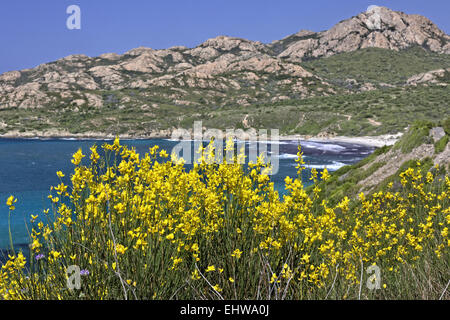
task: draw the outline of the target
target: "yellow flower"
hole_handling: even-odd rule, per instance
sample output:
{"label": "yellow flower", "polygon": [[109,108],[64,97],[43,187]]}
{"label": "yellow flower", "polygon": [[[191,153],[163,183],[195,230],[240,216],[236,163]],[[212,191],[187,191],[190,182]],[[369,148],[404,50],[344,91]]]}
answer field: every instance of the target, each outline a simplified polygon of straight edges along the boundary
{"label": "yellow flower", "polygon": [[309,263],[310,257],[311,256],[305,253],[302,257],[301,260],[302,261],[306,264]]}
{"label": "yellow flower", "polygon": [[159,154],[161,156],[159,157],[166,158],[168,157],[167,151],[166,153],[166,150],[161,150]]}
{"label": "yellow flower", "polygon": [[365,200],[365,196],[363,192],[361,192],[358,197],[359,197],[360,200],[363,201]]}
{"label": "yellow flower", "polygon": [[136,283],[134,280],[134,283],[131,279],[127,279],[126,281],[128,285],[136,287]]}
{"label": "yellow flower", "polygon": [[95,145],[90,148],[91,154],[90,158],[93,164],[97,163],[97,162],[100,157],[100,156],[97,151],[97,146]]}
{"label": "yellow flower", "polygon": [[222,290],[217,283],[214,287],[213,285],[213,289],[218,292],[221,292]]}
{"label": "yellow flower", "polygon": [[170,258],[173,260],[173,264],[171,268],[169,269],[172,270],[173,270],[177,268],[177,266],[184,260],[181,258],[172,258],[174,257]]}
{"label": "yellow flower", "polygon": [[166,239],[170,240],[174,239],[174,235],[175,234],[171,233],[170,234],[166,236]]}
{"label": "yellow flower", "polygon": [[322,173],[321,177],[323,181],[324,181],[328,180],[331,175],[329,174],[327,169],[325,168],[322,172]]}
{"label": "yellow flower", "polygon": [[61,253],[57,251],[51,250],[53,251],[50,251],[49,255],[53,257],[53,259],[57,259],[57,258],[61,257]]}
{"label": "yellow flower", "polygon": [[274,272],[271,277],[270,283],[279,282],[277,279],[279,278],[277,276]]}
{"label": "yellow flower", "polygon": [[238,259],[241,257],[242,253],[243,252],[238,249],[236,249],[231,255],[232,257],[236,257]]}
{"label": "yellow flower", "polygon": [[216,270],[215,266],[213,265],[209,266],[208,266],[206,270],[206,272],[212,272]]}
{"label": "yellow flower", "polygon": [[196,269],[192,272],[191,277],[191,279],[194,280],[199,280],[201,278],[197,269]]}
{"label": "yellow flower", "polygon": [[37,253],[40,252],[40,247],[41,249],[42,245],[39,241],[38,239],[34,239],[31,245],[31,249],[35,252]]}
{"label": "yellow flower", "polygon": [[75,166],[76,164],[76,166],[80,164],[83,157],[85,157],[82,153],[81,147],[77,152],[73,154],[73,159],[71,161]]}
{"label": "yellow flower", "polygon": [[10,208],[8,209],[12,211],[15,210],[15,206],[14,205],[17,201],[18,200],[11,195],[8,199],[7,198],[6,205]]}
{"label": "yellow flower", "polygon": [[117,243],[116,248],[117,253],[122,254],[122,255],[125,254],[126,250],[127,252],[128,247],[126,247],[120,244],[118,244]]}
{"label": "yellow flower", "polygon": [[316,180],[317,178],[318,173],[316,169],[314,168],[312,168],[311,171],[311,175],[310,180]]}

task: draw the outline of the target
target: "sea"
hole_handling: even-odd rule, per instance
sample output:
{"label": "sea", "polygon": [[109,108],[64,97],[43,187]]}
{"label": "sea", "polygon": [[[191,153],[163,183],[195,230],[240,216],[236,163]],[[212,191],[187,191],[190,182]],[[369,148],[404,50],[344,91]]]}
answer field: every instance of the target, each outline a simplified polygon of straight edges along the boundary
{"label": "sea", "polygon": [[[11,229],[14,246],[26,248],[29,241],[30,223],[29,225],[30,215],[42,215],[42,211],[50,207],[48,196],[51,186],[56,186],[59,182],[56,172],[61,171],[66,174],[65,183],[70,184],[69,178],[74,166],[70,161],[73,154],[81,147],[85,155],[90,153],[89,148],[95,144],[99,146],[110,140],[43,139],[0,139],[0,250],[5,250],[9,247],[8,210],[6,203],[7,198],[11,195],[18,199],[15,210],[11,216]],[[296,155],[299,142],[302,147],[306,169],[302,178],[305,184],[310,183],[310,169],[315,168],[319,171],[325,168],[330,172],[335,171],[343,166],[356,163],[371,154],[375,148],[363,145],[347,143],[300,141],[287,141],[269,142],[268,154],[277,159],[279,164],[278,172],[271,177],[276,189],[280,192],[281,197],[285,193],[284,184],[285,176],[296,177]],[[158,145],[169,153],[179,142],[166,139],[149,139],[147,140],[121,140],[121,143],[134,148],[141,154],[148,152],[149,148]],[[274,151],[275,143],[278,148],[278,153]],[[191,142],[193,148],[194,142]]]}

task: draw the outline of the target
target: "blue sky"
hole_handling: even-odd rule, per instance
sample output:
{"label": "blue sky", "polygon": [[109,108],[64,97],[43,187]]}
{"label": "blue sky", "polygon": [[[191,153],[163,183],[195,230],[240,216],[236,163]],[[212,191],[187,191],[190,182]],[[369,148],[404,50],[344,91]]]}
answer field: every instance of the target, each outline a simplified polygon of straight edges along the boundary
{"label": "blue sky", "polygon": [[[68,55],[80,53],[93,56],[108,52],[122,53],[138,46],[145,46],[157,49],[178,45],[193,47],[210,38],[220,35],[235,36],[260,41],[265,43],[280,39],[301,29],[320,31],[328,29],[338,22],[366,10],[369,5],[381,5],[407,13],[424,15],[429,18],[448,34],[450,30],[450,0],[392,0],[388,1],[376,0],[315,0],[311,1],[293,0],[168,0],[161,1],[149,0],[130,0],[126,1],[114,0],[1,0],[0,5],[0,73],[8,71],[34,67],[42,63],[50,62]],[[81,8],[81,30],[67,30],[66,25],[67,17],[66,8],[73,3]]]}

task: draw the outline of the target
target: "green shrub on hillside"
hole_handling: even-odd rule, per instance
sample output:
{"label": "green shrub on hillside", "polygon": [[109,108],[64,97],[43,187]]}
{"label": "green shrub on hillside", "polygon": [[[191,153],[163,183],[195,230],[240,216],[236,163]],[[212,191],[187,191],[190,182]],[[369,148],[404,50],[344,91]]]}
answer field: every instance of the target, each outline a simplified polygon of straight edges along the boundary
{"label": "green shrub on hillside", "polygon": [[440,153],[444,151],[446,146],[449,141],[449,136],[447,135],[446,135],[440,139],[440,140],[436,142],[434,146],[435,146],[435,153]]}
{"label": "green shrub on hillside", "polygon": [[422,144],[427,143],[431,143],[431,137],[429,137],[429,132],[433,125],[431,122],[425,121],[416,121],[410,129],[400,140],[394,147],[394,149],[400,149],[403,153],[407,153],[412,151],[416,147],[420,146]]}
{"label": "green shrub on hillside", "polygon": [[[419,47],[413,47],[398,52],[392,50],[377,48],[368,48],[347,53],[343,53],[323,58],[313,60],[303,63],[304,67],[309,70],[337,85],[348,87],[350,89],[357,89],[358,85],[351,85],[346,79],[353,79],[357,81],[359,85],[363,83],[368,82],[376,84],[403,84],[411,76],[425,72],[450,67],[450,55],[433,53],[425,50]],[[447,81],[448,74],[445,74],[441,81]]]}

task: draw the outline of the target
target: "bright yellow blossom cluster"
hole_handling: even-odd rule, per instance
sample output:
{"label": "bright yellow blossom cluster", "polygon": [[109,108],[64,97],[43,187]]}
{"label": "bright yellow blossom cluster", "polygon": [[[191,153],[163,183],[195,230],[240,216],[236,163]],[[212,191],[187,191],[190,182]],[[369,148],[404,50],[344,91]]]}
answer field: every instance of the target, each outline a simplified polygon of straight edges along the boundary
{"label": "bright yellow blossom cluster", "polygon": [[[90,166],[80,163],[84,156],[80,148],[74,155],[72,161],[75,166],[70,187],[60,183],[52,192],[54,216],[44,213],[51,222],[47,225],[40,222],[31,230],[31,257],[27,268],[22,253],[12,256],[0,270],[0,299],[79,299],[79,292],[67,289],[67,267],[74,264],[83,270],[82,283],[83,297],[92,299],[113,298],[159,299],[182,298],[277,299],[285,298],[296,299],[327,296],[335,289],[336,296],[347,297],[350,287],[359,288],[361,274],[365,267],[375,264],[387,273],[396,273],[405,265],[411,268],[427,259],[449,262],[450,182],[447,176],[436,193],[438,179],[433,173],[411,168],[401,173],[401,189],[381,191],[369,196],[362,194],[354,202],[346,196],[336,206],[330,206],[317,184],[311,195],[306,191],[299,177],[285,179],[286,196],[280,197],[267,173],[268,167],[261,158],[245,167],[240,154],[231,161],[217,164],[214,147],[202,148],[200,160],[187,171],[183,162],[154,147],[142,156],[116,140],[103,146],[104,156],[100,156],[95,146],[91,148]],[[299,149],[298,172],[301,177],[303,161]],[[312,179],[318,183],[319,172],[312,171]],[[322,171],[321,180],[329,179],[329,172]],[[7,201],[9,207],[13,207],[14,197]],[[234,148],[234,144],[228,141],[226,149]],[[58,177],[64,177],[63,172],[57,172]]]}

